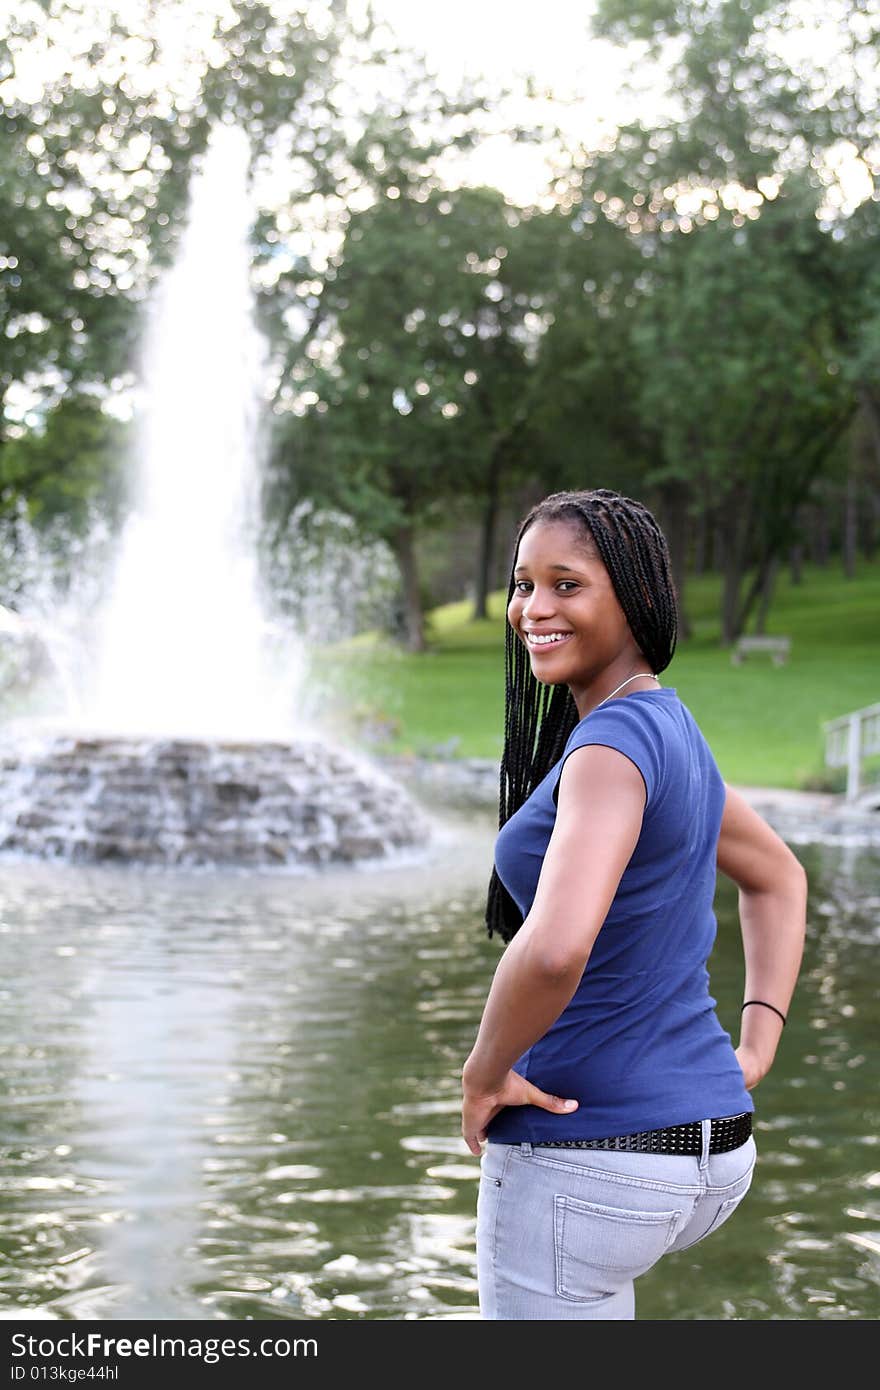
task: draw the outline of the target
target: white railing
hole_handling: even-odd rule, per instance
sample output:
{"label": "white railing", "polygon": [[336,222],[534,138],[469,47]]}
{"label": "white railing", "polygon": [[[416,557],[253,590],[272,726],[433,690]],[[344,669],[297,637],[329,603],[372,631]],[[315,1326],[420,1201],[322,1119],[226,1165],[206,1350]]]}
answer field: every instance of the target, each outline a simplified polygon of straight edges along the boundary
{"label": "white railing", "polygon": [[834,768],[847,767],[846,802],[858,800],[862,790],[862,764],[865,758],[873,754],[880,754],[880,702],[823,724],[826,741],[825,761],[827,766]]}

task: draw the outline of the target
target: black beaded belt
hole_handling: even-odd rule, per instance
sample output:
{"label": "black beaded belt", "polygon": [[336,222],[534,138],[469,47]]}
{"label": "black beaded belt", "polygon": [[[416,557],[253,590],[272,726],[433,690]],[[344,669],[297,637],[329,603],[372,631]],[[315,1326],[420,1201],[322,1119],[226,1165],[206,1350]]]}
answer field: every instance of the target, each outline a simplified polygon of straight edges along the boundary
{"label": "black beaded belt", "polygon": [[[686,1155],[699,1155],[702,1151],[702,1124],[698,1121],[627,1135],[600,1139],[536,1141],[536,1147],[566,1147],[648,1153],[666,1153]],[[718,1153],[730,1151],[745,1143],[752,1134],[752,1111],[736,1115],[711,1119],[709,1153]]]}

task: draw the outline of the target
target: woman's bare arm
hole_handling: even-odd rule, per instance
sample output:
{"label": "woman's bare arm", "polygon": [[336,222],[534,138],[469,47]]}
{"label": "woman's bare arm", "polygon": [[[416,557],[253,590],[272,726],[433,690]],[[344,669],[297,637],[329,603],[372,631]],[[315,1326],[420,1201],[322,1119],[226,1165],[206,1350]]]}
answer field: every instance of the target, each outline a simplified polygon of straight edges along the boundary
{"label": "woman's bare arm", "polygon": [[[807,875],[794,853],[740,794],[728,786],[717,848],[717,867],[737,884],[739,891],[739,911],[745,958],[745,1000],[761,999],[787,1016],[802,959],[806,923]],[[784,1024],[771,1008],[753,1005],[743,1010],[737,1055],[750,1088],[770,1071]]]}
{"label": "woman's bare arm", "polygon": [[619,751],[598,744],[574,749],[564,763],[559,783],[557,813],[531,909],[498,963],[477,1036],[462,1075],[467,1088],[489,1092],[499,1087],[514,1061],[553,1025],[573,996],[639,836],[646,796],[645,784],[636,766]]}

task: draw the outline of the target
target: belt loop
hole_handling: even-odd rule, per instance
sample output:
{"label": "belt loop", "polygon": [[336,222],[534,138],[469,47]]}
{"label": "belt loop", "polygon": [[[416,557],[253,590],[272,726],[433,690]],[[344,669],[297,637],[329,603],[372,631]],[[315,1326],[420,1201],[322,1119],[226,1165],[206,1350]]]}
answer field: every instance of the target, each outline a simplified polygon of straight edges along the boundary
{"label": "belt loop", "polygon": [[530,1141],[525,1141],[519,1144],[521,1154],[524,1156],[531,1156],[532,1152],[532,1145]]}
{"label": "belt loop", "polygon": [[702,1148],[699,1163],[700,1169],[705,1169],[708,1165],[710,1153],[711,1133],[712,1124],[711,1119],[705,1119],[701,1120]]}

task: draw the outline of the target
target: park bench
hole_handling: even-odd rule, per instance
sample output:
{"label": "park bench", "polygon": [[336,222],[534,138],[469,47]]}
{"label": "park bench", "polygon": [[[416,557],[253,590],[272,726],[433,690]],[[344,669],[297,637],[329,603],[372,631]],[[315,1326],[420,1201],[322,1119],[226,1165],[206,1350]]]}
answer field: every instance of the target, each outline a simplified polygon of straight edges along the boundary
{"label": "park bench", "polygon": [[731,663],[739,665],[747,654],[764,652],[770,654],[774,665],[781,665],[787,660],[790,649],[790,638],[783,636],[778,637],[757,635],[739,637],[731,653]]}

